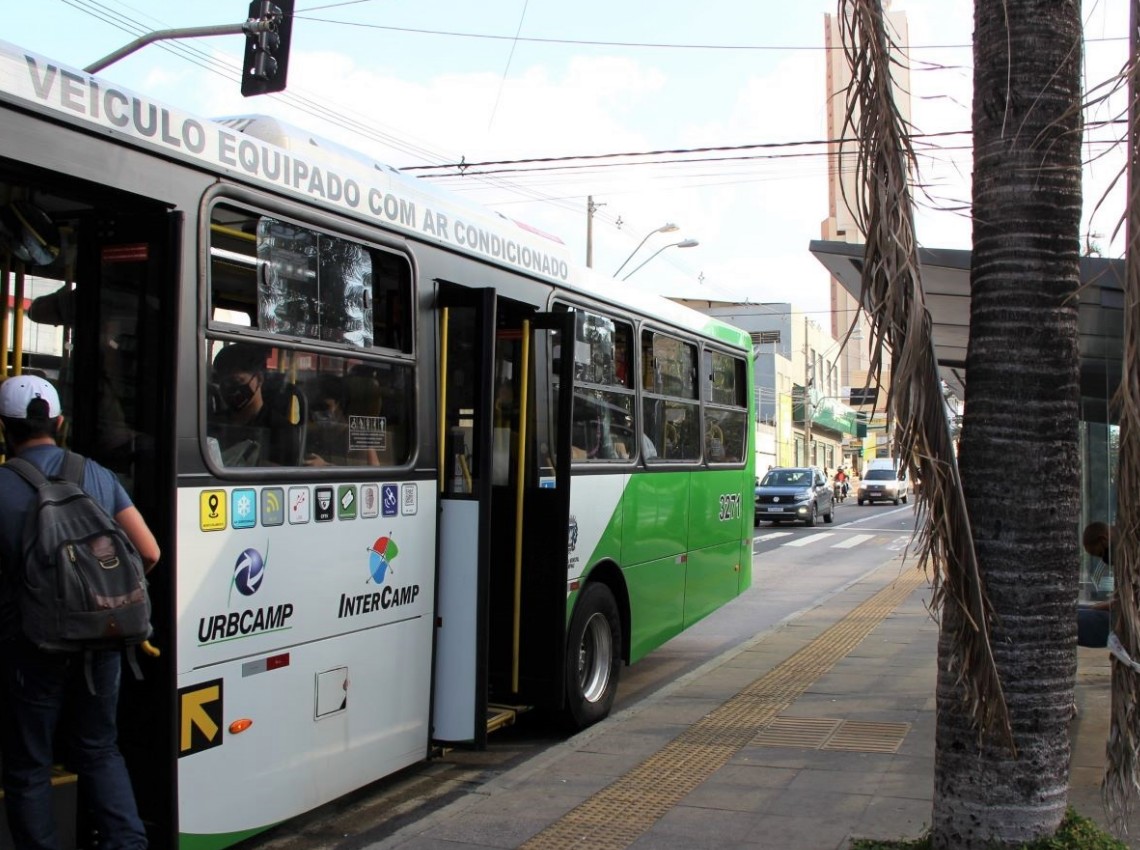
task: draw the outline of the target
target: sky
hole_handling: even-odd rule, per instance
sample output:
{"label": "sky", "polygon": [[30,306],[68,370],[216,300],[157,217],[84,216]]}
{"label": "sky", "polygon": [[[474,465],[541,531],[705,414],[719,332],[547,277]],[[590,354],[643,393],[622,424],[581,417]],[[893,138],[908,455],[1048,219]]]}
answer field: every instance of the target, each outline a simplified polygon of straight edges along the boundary
{"label": "sky", "polygon": [[[238,82],[244,35],[152,44],[99,72],[108,81],[202,116],[268,114],[400,168],[659,151],[668,164],[631,165],[629,158],[468,167],[465,176],[433,177],[432,182],[560,238],[582,262],[587,254],[587,197],[593,197],[592,260],[600,273],[638,269],[625,283],[672,295],[789,303],[824,323],[828,305],[828,275],[807,249],[827,214],[827,160],[817,142],[826,138],[824,16],[837,10],[836,0],[705,0],[625,0],[620,9],[602,0],[487,0],[477,3],[448,0],[297,0],[286,92],[243,99]],[[1,39],[81,69],[149,30],[240,23],[248,14],[244,0],[0,0]],[[909,27],[914,132],[930,134],[970,129],[972,0],[893,0],[892,11],[906,13]],[[970,248],[968,136],[943,136],[919,157],[919,178],[933,197],[919,199],[916,222],[920,245],[933,248]],[[1122,238],[1113,236],[1123,208],[1123,190],[1106,191],[1122,166],[1120,125],[1090,127],[1086,144],[1085,230],[1106,256],[1122,256]],[[1091,89],[1120,70],[1127,55],[1127,0],[1084,0],[1086,88]],[[1120,98],[1086,110],[1087,123],[1122,117]],[[707,162],[721,155],[700,149],[746,145],[729,161]],[[669,222],[679,226],[675,233],[654,232]],[[694,248],[671,246],[684,239],[699,241]]]}

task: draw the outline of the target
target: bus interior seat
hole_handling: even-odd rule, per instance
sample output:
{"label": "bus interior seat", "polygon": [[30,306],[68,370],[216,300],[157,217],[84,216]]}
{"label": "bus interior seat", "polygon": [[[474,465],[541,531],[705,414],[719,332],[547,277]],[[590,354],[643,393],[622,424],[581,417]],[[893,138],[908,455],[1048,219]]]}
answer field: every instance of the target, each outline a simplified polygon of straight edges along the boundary
{"label": "bus interior seat", "polygon": [[306,398],[294,382],[286,380],[282,373],[270,371],[266,373],[263,391],[264,403],[268,406],[274,429],[281,429],[274,439],[280,440],[284,450],[283,465],[301,465],[305,455],[305,445],[308,423],[308,406]]}

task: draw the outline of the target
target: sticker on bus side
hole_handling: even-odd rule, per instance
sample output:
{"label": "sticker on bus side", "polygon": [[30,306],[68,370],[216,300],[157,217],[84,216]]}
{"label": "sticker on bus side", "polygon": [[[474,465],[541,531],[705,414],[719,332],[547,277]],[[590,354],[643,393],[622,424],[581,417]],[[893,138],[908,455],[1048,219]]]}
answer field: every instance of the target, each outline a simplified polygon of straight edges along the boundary
{"label": "sticker on bus side", "polygon": [[257,513],[257,498],[256,491],[250,488],[242,488],[231,491],[231,506],[232,526],[236,529],[252,528],[256,525]]}
{"label": "sticker on bus side", "polygon": [[266,487],[261,490],[261,526],[271,527],[283,525],[285,520],[285,497],[283,487]]}
{"label": "sticker on bus side", "polygon": [[180,736],[178,758],[191,755],[219,746],[223,743],[222,726],[224,714],[223,709],[223,679],[217,679],[178,690]]}
{"label": "sticker on bus side", "polygon": [[219,531],[227,528],[227,496],[225,490],[205,490],[200,493],[199,504],[199,523],[201,531]]}

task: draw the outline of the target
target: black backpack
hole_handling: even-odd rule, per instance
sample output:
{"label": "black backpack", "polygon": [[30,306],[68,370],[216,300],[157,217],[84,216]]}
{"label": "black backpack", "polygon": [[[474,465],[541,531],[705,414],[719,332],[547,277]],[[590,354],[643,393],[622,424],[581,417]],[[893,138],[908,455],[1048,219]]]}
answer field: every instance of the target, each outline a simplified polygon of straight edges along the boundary
{"label": "black backpack", "polygon": [[65,452],[59,476],[48,479],[32,463],[16,457],[4,464],[35,488],[37,501],[28,515],[23,538],[22,564],[14,583],[23,633],[39,649],[51,652],[71,652],[128,648],[146,641],[151,636],[151,608],[141,556],[117,522],[82,487],[85,459],[76,453]]}

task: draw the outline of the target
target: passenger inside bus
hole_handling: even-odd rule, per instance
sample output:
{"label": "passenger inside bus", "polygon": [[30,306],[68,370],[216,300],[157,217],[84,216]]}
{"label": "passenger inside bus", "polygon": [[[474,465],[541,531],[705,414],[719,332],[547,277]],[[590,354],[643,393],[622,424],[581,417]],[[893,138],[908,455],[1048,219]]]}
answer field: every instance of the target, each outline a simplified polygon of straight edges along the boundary
{"label": "passenger inside bus", "polygon": [[246,343],[234,343],[223,348],[214,359],[214,382],[211,389],[212,401],[207,435],[217,441],[223,466],[300,465],[305,433],[304,399],[282,374],[266,371],[266,348]]}
{"label": "passenger inside bus", "polygon": [[[374,447],[353,447],[349,420],[347,412],[350,400],[349,385],[345,378],[330,374],[319,377],[315,394],[310,395],[310,422],[306,437],[304,464],[308,466],[349,465],[379,465],[381,461]],[[377,399],[375,412],[379,413],[379,400]]]}

